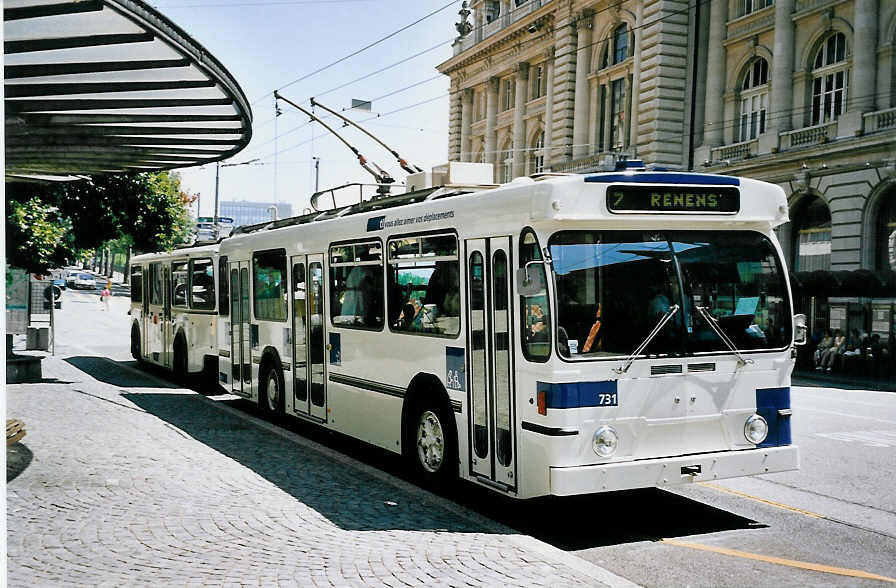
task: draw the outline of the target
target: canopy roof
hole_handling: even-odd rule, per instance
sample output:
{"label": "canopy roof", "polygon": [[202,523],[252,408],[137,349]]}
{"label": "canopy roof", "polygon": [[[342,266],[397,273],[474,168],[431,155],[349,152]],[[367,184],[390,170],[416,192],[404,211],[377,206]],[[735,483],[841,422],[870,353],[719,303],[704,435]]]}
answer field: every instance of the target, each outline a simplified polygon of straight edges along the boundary
{"label": "canopy roof", "polygon": [[16,177],[46,179],[129,171],[152,171],[197,165],[227,158],[241,150],[251,140],[251,109],[238,83],[217,60],[175,24],[141,0],[4,0],[5,172],[8,180]]}

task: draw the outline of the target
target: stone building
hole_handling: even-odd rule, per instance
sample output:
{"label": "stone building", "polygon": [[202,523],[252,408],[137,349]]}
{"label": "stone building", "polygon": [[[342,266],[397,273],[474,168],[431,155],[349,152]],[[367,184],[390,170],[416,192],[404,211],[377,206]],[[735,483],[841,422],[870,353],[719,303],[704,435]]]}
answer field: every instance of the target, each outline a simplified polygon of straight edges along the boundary
{"label": "stone building", "polygon": [[452,160],[493,162],[497,182],[544,171],[593,172],[621,158],[638,158],[650,166],[749,176],[779,184],[788,193],[791,221],[778,232],[795,282],[798,309],[809,313],[814,328],[860,329],[891,338],[896,320],[896,117],[896,2],[881,0],[474,0],[461,14],[453,56],[437,68],[451,79],[449,154]]}

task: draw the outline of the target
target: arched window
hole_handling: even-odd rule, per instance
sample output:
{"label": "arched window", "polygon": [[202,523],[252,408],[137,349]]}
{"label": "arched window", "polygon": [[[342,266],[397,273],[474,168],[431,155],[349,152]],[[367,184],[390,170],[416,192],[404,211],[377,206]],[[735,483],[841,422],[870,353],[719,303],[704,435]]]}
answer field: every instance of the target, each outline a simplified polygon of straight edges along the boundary
{"label": "arched window", "polygon": [[831,264],[831,217],[829,208],[825,201],[817,197],[810,197],[795,212],[793,216],[794,240],[794,271],[805,271],[830,270]]}
{"label": "arched window", "polygon": [[877,218],[875,245],[875,269],[879,271],[892,270],[896,271],[896,191],[892,191],[881,204]]}
{"label": "arched window", "polygon": [[812,78],[812,109],[811,124],[816,125],[837,119],[845,110],[849,77],[849,62],[847,58],[847,45],[845,35],[841,33],[836,33],[826,39],[817,52],[813,63]]}
{"label": "arched window", "polygon": [[613,65],[620,63],[629,57],[629,34],[627,24],[623,23],[616,28],[613,33],[613,45],[614,49],[613,56]]}
{"label": "arched window", "polygon": [[769,92],[768,83],[768,62],[761,57],[754,60],[748,67],[742,83],[740,98],[740,140],[745,141],[755,139],[766,130],[767,105]]}
{"label": "arched window", "polygon": [[530,162],[529,169],[532,174],[542,173],[544,169],[545,154],[544,153],[544,140],[545,138],[544,131],[540,131],[536,137],[530,152]]}

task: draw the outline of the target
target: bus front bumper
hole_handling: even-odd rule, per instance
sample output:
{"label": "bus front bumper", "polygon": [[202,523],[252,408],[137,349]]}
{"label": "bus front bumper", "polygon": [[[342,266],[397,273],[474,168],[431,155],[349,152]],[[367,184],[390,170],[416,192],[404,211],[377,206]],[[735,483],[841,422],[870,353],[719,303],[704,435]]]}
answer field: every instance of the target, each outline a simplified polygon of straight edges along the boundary
{"label": "bus front bumper", "polygon": [[550,468],[551,494],[561,496],[650,487],[664,487],[711,480],[799,469],[799,451],[797,446],[786,446],[711,453],[594,465]]}

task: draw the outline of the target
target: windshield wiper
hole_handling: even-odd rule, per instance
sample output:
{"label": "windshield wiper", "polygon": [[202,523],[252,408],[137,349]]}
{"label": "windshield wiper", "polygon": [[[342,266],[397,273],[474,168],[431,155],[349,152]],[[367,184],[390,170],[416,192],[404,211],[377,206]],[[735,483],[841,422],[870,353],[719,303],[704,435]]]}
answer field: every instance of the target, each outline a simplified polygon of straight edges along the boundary
{"label": "windshield wiper", "polygon": [[626,373],[632,364],[634,360],[643,350],[656,336],[664,326],[679,309],[679,305],[672,305],[669,309],[663,316],[651,332],[639,346],[627,359],[623,366],[619,368],[614,368],[614,372],[618,374]]}
{"label": "windshield wiper", "polygon": [[718,335],[723,342],[738,358],[738,367],[742,367],[743,365],[755,363],[752,359],[745,359],[730,339],[724,332],[718,324],[717,320],[711,316],[705,307],[699,306],[695,306],[699,313],[706,321],[714,332]]}

